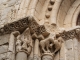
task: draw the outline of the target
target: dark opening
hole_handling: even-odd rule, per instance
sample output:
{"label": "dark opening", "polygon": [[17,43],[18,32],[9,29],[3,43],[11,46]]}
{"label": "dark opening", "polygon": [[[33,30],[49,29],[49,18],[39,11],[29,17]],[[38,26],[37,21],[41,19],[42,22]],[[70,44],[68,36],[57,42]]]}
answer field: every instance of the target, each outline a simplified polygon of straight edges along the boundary
{"label": "dark opening", "polygon": [[79,25],[80,27],[80,12],[77,19],[76,25]]}

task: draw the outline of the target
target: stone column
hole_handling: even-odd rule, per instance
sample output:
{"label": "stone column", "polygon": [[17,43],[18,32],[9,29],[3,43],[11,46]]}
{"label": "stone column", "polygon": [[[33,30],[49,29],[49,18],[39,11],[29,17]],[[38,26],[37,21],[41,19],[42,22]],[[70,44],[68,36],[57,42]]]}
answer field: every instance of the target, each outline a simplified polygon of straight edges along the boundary
{"label": "stone column", "polygon": [[33,52],[34,44],[34,39],[32,42],[33,47],[32,48],[31,54],[29,55],[28,60],[33,60],[33,54],[34,50]]}
{"label": "stone column", "polygon": [[54,56],[50,53],[44,53],[42,56],[42,60],[53,60],[54,58]]}
{"label": "stone column", "polygon": [[34,60],[39,60],[40,56],[39,58],[39,40],[37,39],[35,40],[34,51]]}
{"label": "stone column", "polygon": [[15,60],[15,38],[19,33],[20,32],[17,31],[13,32],[10,34],[9,45],[7,56],[7,60]]}
{"label": "stone column", "polygon": [[[18,40],[16,42],[17,45],[16,45],[16,51],[17,53],[16,53],[16,60],[27,60],[28,50],[26,48],[28,48],[27,45],[26,41],[23,42],[24,48],[22,48],[21,42],[18,42]],[[18,43],[18,44],[17,43]],[[20,45],[19,45],[20,44]],[[21,48],[20,47],[21,47]],[[20,48],[20,49],[19,49]]]}
{"label": "stone column", "polygon": [[24,52],[18,52],[16,56],[16,60],[27,60],[27,54]]}
{"label": "stone column", "polygon": [[9,46],[7,56],[8,59],[6,60],[15,60],[15,39],[14,41],[15,38],[13,34],[11,33],[9,42]]}

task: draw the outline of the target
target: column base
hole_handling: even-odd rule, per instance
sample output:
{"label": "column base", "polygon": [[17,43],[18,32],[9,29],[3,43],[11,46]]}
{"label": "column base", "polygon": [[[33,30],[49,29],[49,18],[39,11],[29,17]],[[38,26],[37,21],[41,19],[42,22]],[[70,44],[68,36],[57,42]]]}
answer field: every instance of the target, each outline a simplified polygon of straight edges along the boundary
{"label": "column base", "polygon": [[42,60],[53,60],[54,59],[54,55],[51,53],[44,53],[42,56]]}

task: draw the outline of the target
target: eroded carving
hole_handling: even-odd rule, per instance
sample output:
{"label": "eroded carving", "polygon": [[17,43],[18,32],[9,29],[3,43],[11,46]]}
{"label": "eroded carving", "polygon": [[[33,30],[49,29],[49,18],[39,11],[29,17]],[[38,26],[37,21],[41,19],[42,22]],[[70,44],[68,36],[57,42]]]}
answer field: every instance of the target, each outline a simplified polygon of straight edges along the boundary
{"label": "eroded carving", "polygon": [[[54,38],[47,38],[45,39],[40,41],[40,45],[43,52],[46,53],[50,53],[49,47],[51,42],[52,43],[54,44]],[[45,48],[46,48],[46,49],[45,50]]]}
{"label": "eroded carving", "polygon": [[46,38],[40,41],[40,45],[42,53],[42,59],[43,57],[48,55],[49,56],[54,57],[57,52],[61,49],[63,41],[63,39],[64,38],[60,37],[60,34],[55,35],[57,34],[51,34],[47,37],[49,38]]}
{"label": "eroded carving", "polygon": [[21,50],[22,47],[21,46],[22,41],[20,39],[21,36],[19,35],[17,36],[16,47],[16,52],[22,51]]}
{"label": "eroded carving", "polygon": [[27,28],[30,28],[31,33],[36,33],[37,35],[42,34],[45,36],[49,35],[49,34],[46,30],[44,25],[39,25],[32,16],[27,16],[29,17],[26,17],[17,21],[11,22],[13,23],[9,23],[5,25],[3,26],[5,27],[0,28],[0,35],[9,34],[14,31],[20,31],[22,33],[24,31],[21,31]]}
{"label": "eroded carving", "polygon": [[[77,36],[79,39],[80,37],[80,27],[69,30],[60,29],[62,30],[59,29],[59,31],[56,30],[56,32],[54,32],[55,34],[47,32],[45,27],[44,25],[40,25],[36,22],[34,18],[30,16],[30,17],[25,18],[21,20],[11,23],[8,24],[1,28],[0,29],[0,35],[8,34],[11,33],[10,35],[9,50],[9,54],[8,52],[9,56],[14,53],[15,53],[15,49],[16,51],[16,54],[20,52],[23,52],[25,56],[29,56],[31,54],[33,46],[34,46],[35,45],[35,47],[36,49],[35,49],[33,50],[37,50],[38,53],[38,51],[40,49],[39,53],[40,52],[41,52],[40,54],[43,58],[41,59],[45,59],[45,55],[46,56],[49,55],[48,59],[47,57],[48,60],[50,56],[51,59],[51,55],[53,58],[56,53],[57,52],[61,49],[63,41],[63,40],[67,40],[72,39]],[[23,31],[26,27],[27,28],[24,32],[20,33],[21,31],[18,29],[23,29]],[[37,48],[36,47],[36,44],[35,44],[33,45],[32,42],[32,38],[35,43],[36,40],[37,45]],[[35,57],[34,59],[40,58],[38,57],[40,56],[36,57],[38,56],[33,56]],[[16,40],[16,45],[14,43]],[[36,53],[36,55],[39,54],[37,53]],[[40,44],[40,47],[39,46]],[[16,49],[15,48],[16,46]]]}
{"label": "eroded carving", "polygon": [[23,43],[22,46],[22,50],[24,50],[27,54],[31,54],[30,53],[32,49],[31,41],[26,38],[21,42]]}
{"label": "eroded carving", "polygon": [[[17,53],[22,51],[29,55],[31,53],[32,47],[31,40],[27,39],[29,38],[29,35],[27,36],[23,35],[23,38],[21,39],[22,36],[20,35],[17,36],[16,47],[16,51]],[[25,31],[25,34],[29,34],[29,31],[28,32],[29,28],[28,27]]]}
{"label": "eroded carving", "polygon": [[63,38],[62,37],[58,37],[55,41],[54,39],[54,47],[55,49],[53,53],[54,54],[58,51],[59,51],[61,47],[63,42]]}

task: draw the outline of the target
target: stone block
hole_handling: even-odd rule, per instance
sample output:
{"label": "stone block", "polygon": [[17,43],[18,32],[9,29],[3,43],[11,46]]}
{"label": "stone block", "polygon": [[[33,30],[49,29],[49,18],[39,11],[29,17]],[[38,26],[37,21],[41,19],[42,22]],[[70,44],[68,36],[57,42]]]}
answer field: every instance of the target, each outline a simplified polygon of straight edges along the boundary
{"label": "stone block", "polygon": [[0,54],[8,52],[8,45],[3,45],[1,46],[0,47]]}
{"label": "stone block", "polygon": [[2,53],[4,54],[0,54],[0,60],[6,60],[7,56],[6,58],[7,54],[8,53]]}
{"label": "stone block", "polygon": [[62,43],[62,46],[60,50],[60,60],[65,60],[65,43],[66,42]]}
{"label": "stone block", "polygon": [[0,45],[2,45],[9,42],[9,35],[2,35],[4,36],[0,36]]}
{"label": "stone block", "polygon": [[66,55],[66,60],[74,60],[74,54],[73,45],[73,41],[74,40],[70,39],[65,42],[66,52],[65,51]]}
{"label": "stone block", "polygon": [[72,49],[73,47],[73,43],[72,39],[68,40],[67,40],[65,44],[66,44],[66,48],[69,49],[73,50]]}
{"label": "stone block", "polygon": [[78,39],[74,38],[73,40],[74,46],[73,48],[74,52],[74,56],[75,58],[73,59],[78,60],[79,60],[78,57],[79,57],[78,52]]}

